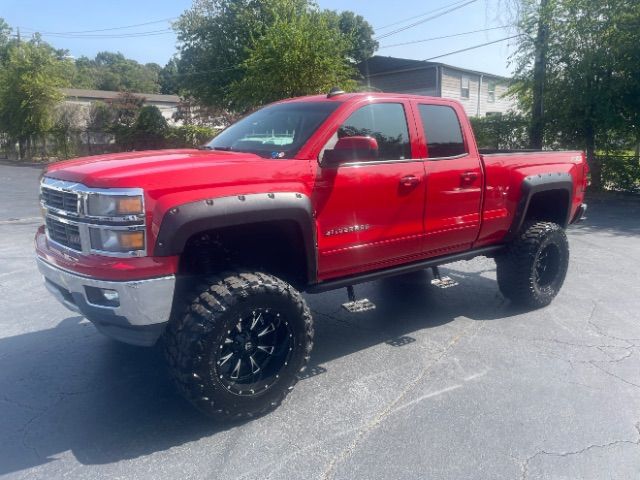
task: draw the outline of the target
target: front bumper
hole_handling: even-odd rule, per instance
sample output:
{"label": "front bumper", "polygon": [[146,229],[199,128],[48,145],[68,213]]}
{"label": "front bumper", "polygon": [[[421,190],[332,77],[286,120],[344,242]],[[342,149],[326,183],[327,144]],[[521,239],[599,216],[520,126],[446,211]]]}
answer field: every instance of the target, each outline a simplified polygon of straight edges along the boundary
{"label": "front bumper", "polygon": [[[135,281],[113,281],[99,280],[75,274],[55,266],[37,257],[38,268],[44,277],[46,288],[67,308],[82,315],[92,322],[104,334],[122,342],[143,346],[154,345],[163,332],[169,319],[172,307],[175,287],[175,276],[171,275],[162,277]],[[117,291],[119,302],[119,306],[108,306],[91,303],[87,287]]]}

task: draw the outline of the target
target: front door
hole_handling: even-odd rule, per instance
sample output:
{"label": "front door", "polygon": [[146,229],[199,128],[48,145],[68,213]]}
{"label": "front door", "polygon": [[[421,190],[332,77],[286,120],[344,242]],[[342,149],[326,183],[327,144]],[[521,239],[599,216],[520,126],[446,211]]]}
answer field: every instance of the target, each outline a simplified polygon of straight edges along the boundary
{"label": "front door", "polygon": [[367,136],[375,138],[378,144],[377,158],[364,161],[355,160],[337,165],[320,164],[314,194],[314,204],[317,210],[319,276],[322,280],[358,273],[399,263],[420,255],[423,229],[424,186],[424,163],[412,149],[411,136],[416,136],[415,123],[407,120],[411,114],[408,104],[401,102],[380,102],[359,104],[340,125],[321,153],[333,148],[338,139],[347,136]]}

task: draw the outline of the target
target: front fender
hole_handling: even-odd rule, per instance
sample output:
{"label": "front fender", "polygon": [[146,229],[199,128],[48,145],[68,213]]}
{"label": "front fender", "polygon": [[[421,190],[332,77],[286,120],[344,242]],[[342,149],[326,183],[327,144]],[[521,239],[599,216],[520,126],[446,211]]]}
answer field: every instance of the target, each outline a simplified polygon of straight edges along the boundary
{"label": "front fender", "polygon": [[166,212],[159,227],[153,255],[162,256],[180,255],[190,237],[197,233],[218,228],[285,220],[294,221],[299,227],[303,235],[309,280],[314,282],[317,276],[316,241],[316,233],[312,205],[309,197],[301,193],[289,192],[276,192],[230,196],[196,201],[173,207]]}

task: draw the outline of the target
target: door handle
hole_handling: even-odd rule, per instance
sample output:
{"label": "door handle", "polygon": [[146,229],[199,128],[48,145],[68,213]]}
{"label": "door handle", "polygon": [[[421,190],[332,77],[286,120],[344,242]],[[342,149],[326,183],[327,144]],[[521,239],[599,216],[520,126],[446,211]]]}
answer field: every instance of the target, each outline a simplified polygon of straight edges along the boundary
{"label": "door handle", "polygon": [[469,185],[473,184],[478,177],[480,175],[476,172],[472,171],[468,171],[461,174],[461,178],[463,186],[464,185]]}
{"label": "door handle", "polygon": [[418,185],[420,183],[420,179],[414,175],[409,175],[402,177],[400,180],[400,184],[405,187],[410,187]]}

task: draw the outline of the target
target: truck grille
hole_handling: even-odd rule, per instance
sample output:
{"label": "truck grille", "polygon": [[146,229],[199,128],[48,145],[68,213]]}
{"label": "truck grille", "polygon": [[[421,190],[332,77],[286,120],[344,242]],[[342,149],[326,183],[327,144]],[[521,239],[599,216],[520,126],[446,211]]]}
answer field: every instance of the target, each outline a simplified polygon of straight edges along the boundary
{"label": "truck grille", "polygon": [[78,214],[78,195],[76,192],[66,191],[55,189],[45,187],[47,186],[42,186],[41,194],[42,200],[45,206],[48,207],[74,214]]}
{"label": "truck grille", "polygon": [[62,245],[78,251],[82,251],[80,234],[78,226],[62,222],[50,216],[47,216],[46,221],[46,227],[50,239]]}

